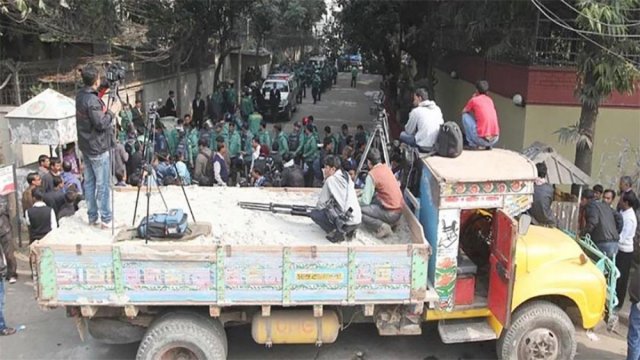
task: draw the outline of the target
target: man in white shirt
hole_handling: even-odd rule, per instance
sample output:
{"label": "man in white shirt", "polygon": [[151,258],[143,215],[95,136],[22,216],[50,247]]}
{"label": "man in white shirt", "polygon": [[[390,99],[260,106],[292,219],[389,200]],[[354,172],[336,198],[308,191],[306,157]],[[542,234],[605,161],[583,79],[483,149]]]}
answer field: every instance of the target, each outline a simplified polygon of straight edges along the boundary
{"label": "man in white shirt", "polygon": [[36,240],[40,240],[45,236],[53,229],[58,227],[58,225],[55,213],[53,209],[44,203],[42,190],[38,188],[33,190],[32,195],[35,202],[32,208],[25,211],[25,221],[29,228],[30,243]]}
{"label": "man in white shirt", "polygon": [[616,256],[616,266],[620,272],[620,276],[617,281],[616,292],[618,300],[617,308],[621,308],[624,302],[626,295],[630,269],[633,261],[634,243],[634,238],[636,233],[637,223],[637,218],[634,209],[639,207],[637,196],[632,192],[623,193],[619,203],[623,222],[623,226],[618,244],[618,252]]}
{"label": "man in white shirt", "polygon": [[410,112],[408,121],[405,126],[405,130],[400,135],[400,141],[409,145],[427,149],[432,148],[436,141],[440,127],[444,122],[443,116],[441,111],[434,101],[429,100],[427,90],[420,88],[414,91],[413,101],[414,109]]}

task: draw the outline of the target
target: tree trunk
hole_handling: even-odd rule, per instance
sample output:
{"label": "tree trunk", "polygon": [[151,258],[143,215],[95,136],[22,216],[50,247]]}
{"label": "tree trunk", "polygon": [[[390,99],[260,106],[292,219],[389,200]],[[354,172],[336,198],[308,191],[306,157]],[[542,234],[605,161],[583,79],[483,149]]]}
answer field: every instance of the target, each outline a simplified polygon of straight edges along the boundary
{"label": "tree trunk", "polygon": [[214,76],[214,89],[217,87],[219,79],[221,68],[227,56],[234,50],[241,49],[238,47],[232,47],[222,51],[218,60],[215,71]]}
{"label": "tree trunk", "polygon": [[175,88],[176,96],[176,114],[179,118],[182,113],[182,92],[181,69],[181,63],[182,47],[179,47],[175,60],[176,76],[176,90]]}
{"label": "tree trunk", "polygon": [[597,103],[593,104],[583,103],[581,110],[579,125],[579,132],[581,136],[589,139],[589,142],[583,141],[578,141],[576,148],[575,165],[586,173],[590,175],[592,170],[593,144],[595,133],[596,122],[599,109]]}

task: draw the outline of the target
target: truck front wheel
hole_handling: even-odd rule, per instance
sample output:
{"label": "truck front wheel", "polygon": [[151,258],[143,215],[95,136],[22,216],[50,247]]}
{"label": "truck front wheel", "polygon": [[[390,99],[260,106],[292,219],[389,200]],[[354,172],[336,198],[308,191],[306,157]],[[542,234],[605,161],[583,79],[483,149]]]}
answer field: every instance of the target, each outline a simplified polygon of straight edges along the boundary
{"label": "truck front wheel", "polygon": [[575,330],[572,322],[565,312],[553,303],[546,301],[534,301],[519,308],[513,315],[511,326],[505,329],[497,344],[497,353],[499,358],[503,360],[537,359],[554,360],[569,360],[575,357],[577,344],[575,337]]}
{"label": "truck front wheel", "polygon": [[139,347],[136,358],[138,360],[175,359],[201,360],[205,359],[210,360],[227,359],[227,341],[223,326],[219,321],[188,311],[178,311],[163,315],[150,326]]}

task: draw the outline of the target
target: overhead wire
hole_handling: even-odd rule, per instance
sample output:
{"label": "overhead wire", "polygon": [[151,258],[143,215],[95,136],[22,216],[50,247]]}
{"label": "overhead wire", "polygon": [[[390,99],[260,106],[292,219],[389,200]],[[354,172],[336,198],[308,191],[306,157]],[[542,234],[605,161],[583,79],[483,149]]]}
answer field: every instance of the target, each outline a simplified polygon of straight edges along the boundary
{"label": "overhead wire", "polygon": [[[604,50],[608,53],[621,59],[622,60],[631,64],[640,69],[640,62],[637,62],[623,55],[612,50],[598,42],[592,39],[581,32],[577,29],[572,27],[561,19],[558,15],[554,13],[541,3],[537,0],[530,0],[535,7],[548,19],[556,25],[568,30],[574,32],[589,42]],[[549,13],[555,15],[556,18],[552,17]]]}
{"label": "overhead wire", "polygon": [[[600,24],[603,25],[611,27],[631,27],[640,26],[640,21],[627,24],[617,24],[607,23],[600,20],[587,15],[583,12],[576,8],[565,0],[559,0],[570,9],[589,20]],[[633,10],[640,10],[640,9],[630,9]]]}

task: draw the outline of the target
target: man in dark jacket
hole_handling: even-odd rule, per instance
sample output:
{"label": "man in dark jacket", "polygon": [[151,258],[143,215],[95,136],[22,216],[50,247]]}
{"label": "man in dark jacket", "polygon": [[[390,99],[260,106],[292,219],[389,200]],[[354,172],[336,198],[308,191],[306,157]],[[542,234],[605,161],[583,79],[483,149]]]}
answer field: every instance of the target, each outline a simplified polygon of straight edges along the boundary
{"label": "man in dark jacket", "polygon": [[[0,257],[4,256],[6,260],[6,264],[7,268],[6,277],[10,284],[15,284],[17,277],[17,263],[14,252],[15,252],[15,248],[12,236],[11,228],[11,224],[8,213],[8,204],[4,201],[0,206],[0,246],[3,250],[0,250]],[[4,281],[4,277],[0,276],[0,282]]]}
{"label": "man in dark jacket", "polygon": [[54,186],[53,190],[48,192],[44,193],[44,199],[45,204],[53,209],[55,213],[57,218],[59,218],[59,212],[62,207],[66,202],[65,197],[64,187],[64,183],[60,177],[56,176],[53,178]]}
{"label": "man in dark jacket", "polygon": [[201,97],[201,93],[197,91],[195,99],[192,102],[193,122],[196,128],[200,129],[203,125],[205,110],[205,101]]}
{"label": "man in dark jacket", "polygon": [[534,224],[545,226],[555,226],[555,219],[551,211],[551,206],[554,196],[554,190],[552,185],[548,184],[546,179],[547,173],[547,168],[545,163],[541,162],[536,164],[538,175],[538,177],[535,182],[534,187],[533,202],[529,212],[532,217]]}
{"label": "man in dark jacket", "polygon": [[114,125],[115,114],[120,112],[122,106],[118,100],[114,100],[108,109],[98,95],[98,89],[100,82],[100,75],[97,68],[92,65],[88,65],[82,71],[82,79],[85,87],[79,91],[76,97],[76,122],[79,148],[83,154],[84,172],[84,191],[87,204],[89,224],[97,226],[100,219],[102,228],[111,228],[112,214],[109,186],[110,182],[110,151],[113,145],[114,133]]}
{"label": "man in dark jacket", "polygon": [[55,213],[53,209],[44,203],[44,197],[41,189],[37,188],[33,190],[32,195],[35,202],[32,208],[25,211],[25,221],[28,226],[30,239],[30,244],[34,241],[42,239],[45,236],[53,229],[58,227],[58,225]]}
{"label": "man in dark jacket", "polygon": [[627,359],[638,360],[640,359],[640,262],[637,256],[633,265],[634,270],[631,276],[628,290],[631,302],[631,308],[629,316],[629,326],[627,342],[628,342]]}
{"label": "man in dark jacket", "polygon": [[586,223],[580,234],[582,236],[589,234],[592,240],[602,252],[606,254],[609,258],[613,258],[618,249],[619,234],[616,227],[616,223],[611,209],[602,201],[596,201],[594,195],[593,190],[587,188],[582,195],[581,204],[585,209],[585,217]]}
{"label": "man in dark jacket", "polygon": [[4,251],[1,244],[0,246],[0,336],[7,336],[15,334],[16,330],[12,328],[6,326],[4,315],[4,280],[3,280],[5,268],[5,259],[3,255],[2,255]]}

